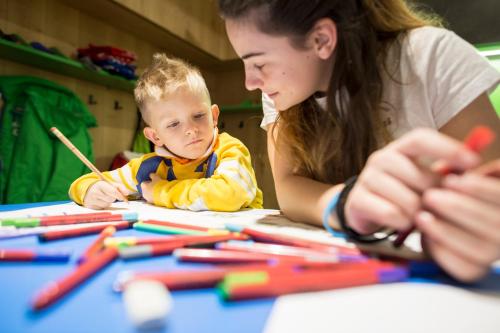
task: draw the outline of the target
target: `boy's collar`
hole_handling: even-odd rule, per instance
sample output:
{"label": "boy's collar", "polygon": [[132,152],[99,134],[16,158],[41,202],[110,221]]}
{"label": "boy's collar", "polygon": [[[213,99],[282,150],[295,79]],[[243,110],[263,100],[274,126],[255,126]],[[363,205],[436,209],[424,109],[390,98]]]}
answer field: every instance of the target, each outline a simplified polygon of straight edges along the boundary
{"label": "boy's collar", "polygon": [[173,159],[182,164],[186,164],[195,160],[200,160],[205,158],[209,156],[212,152],[218,140],[218,128],[214,127],[213,137],[212,142],[205,152],[201,157],[194,159],[188,159],[181,156],[177,155],[169,150],[165,145],[163,146],[155,146],[155,153],[163,157],[165,157]]}

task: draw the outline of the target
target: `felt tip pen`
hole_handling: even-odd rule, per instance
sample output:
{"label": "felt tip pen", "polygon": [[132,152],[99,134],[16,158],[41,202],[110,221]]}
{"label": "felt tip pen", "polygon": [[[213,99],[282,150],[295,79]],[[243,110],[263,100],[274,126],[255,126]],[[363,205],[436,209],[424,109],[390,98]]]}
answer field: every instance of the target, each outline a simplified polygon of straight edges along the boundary
{"label": "felt tip pen", "polygon": [[138,214],[134,212],[127,213],[119,214],[104,215],[94,214],[73,216],[69,215],[55,219],[30,218],[11,220],[6,223],[12,223],[15,227],[20,228],[34,227],[47,226],[66,225],[73,224],[81,224],[97,222],[125,221],[137,221]]}
{"label": "felt tip pen", "polygon": [[174,251],[173,254],[179,261],[192,262],[234,264],[241,263],[263,263],[279,261],[284,262],[290,261],[293,262],[315,262],[327,264],[332,263],[337,263],[338,259],[330,260],[319,260],[316,258],[289,256],[278,256],[270,254],[260,253],[255,253],[238,251],[203,249],[188,249],[182,248]]}
{"label": "felt tip pen", "polygon": [[131,227],[132,222],[126,221],[117,221],[115,222],[108,222],[97,225],[89,226],[84,226],[76,228],[68,229],[64,230],[50,231],[43,233],[38,236],[40,241],[49,241],[69,238],[82,236],[99,233],[107,227],[112,226],[118,230],[127,229]]}
{"label": "felt tip pen", "polygon": [[80,264],[82,263],[90,257],[101,250],[104,244],[104,240],[108,237],[112,236],[116,231],[116,228],[113,226],[107,226],[109,227],[104,228],[95,240],[89,246],[78,260],[77,263]]}
{"label": "felt tip pen", "polygon": [[313,261],[333,262],[344,261],[362,261],[366,260],[366,256],[360,255],[346,255],[338,253],[328,253],[320,251],[316,251],[311,249],[300,247],[285,245],[262,243],[250,241],[230,241],[216,244],[216,248],[222,250],[242,251],[246,252],[268,254],[286,258],[307,259]]}
{"label": "felt tip pen", "polygon": [[75,218],[83,216],[88,217],[100,217],[109,216],[113,214],[109,212],[98,212],[96,213],[90,213],[70,214],[56,215],[46,216],[24,217],[16,217],[0,219],[0,226],[15,226],[17,222],[22,221],[37,221],[39,222],[63,220],[67,218]]}
{"label": "felt tip pen", "polygon": [[238,233],[225,233],[227,234],[215,235],[209,235],[205,234],[199,235],[177,235],[158,237],[109,237],[104,241],[104,245],[108,247],[112,246],[117,247],[123,247],[140,245],[159,244],[182,241],[184,245],[207,245],[232,240],[247,240],[248,236]]}
{"label": "felt tip pen", "polygon": [[215,287],[217,283],[221,282],[225,275],[234,272],[247,272],[264,271],[275,275],[280,274],[289,276],[295,272],[300,272],[306,270],[325,270],[338,272],[344,270],[365,270],[369,268],[373,269],[387,267],[386,263],[376,260],[369,260],[365,263],[334,263],[324,264],[301,262],[280,262],[227,265],[219,265],[213,268],[205,268],[197,270],[186,270],[162,272],[136,272],[126,271],[119,274],[113,285],[114,291],[122,291],[128,282],[141,279],[154,280],[162,283],[171,290],[192,289]]}
{"label": "felt tip pen", "polygon": [[169,255],[176,249],[188,246],[193,246],[200,245],[207,246],[212,245],[218,242],[234,239],[241,237],[237,234],[228,234],[226,235],[216,235],[182,236],[170,237],[170,239],[159,243],[145,244],[134,246],[123,246],[119,247],[119,252],[120,258],[125,259],[139,258],[165,255]]}
{"label": "felt tip pen", "polygon": [[106,248],[101,252],[89,258],[68,275],[57,281],[47,284],[34,298],[31,304],[31,308],[35,311],[41,310],[49,306],[68,293],[115,259],[117,255],[117,250],[114,248]]}
{"label": "felt tip pen", "polygon": [[360,255],[361,251],[353,246],[345,245],[346,246],[336,245],[315,241],[305,239],[287,235],[279,235],[261,231],[246,227],[242,227],[230,224],[226,224],[227,229],[234,232],[240,232],[246,234],[256,241],[301,247],[329,253],[336,253]]}
{"label": "felt tip pen", "polygon": [[42,250],[20,249],[0,249],[0,261],[18,261],[41,262],[67,262],[70,258],[71,252],[67,251],[55,250]]}
{"label": "felt tip pen", "polygon": [[213,228],[209,228],[201,226],[189,224],[171,222],[167,221],[155,220],[144,220],[140,222],[150,224],[154,224],[167,227],[170,227],[182,229],[195,230],[207,232],[211,230],[213,230]]}
{"label": "felt tip pen", "polygon": [[408,272],[406,268],[402,267],[386,267],[384,268],[371,268],[350,270],[328,271],[304,271],[294,275],[292,279],[286,275],[274,275],[268,272],[263,271],[259,272],[239,272],[227,274],[222,282],[218,285],[218,289],[222,297],[227,300],[238,300],[259,298],[276,297],[282,295],[291,293],[317,291],[350,287],[374,284],[395,282],[405,280],[408,276]]}
{"label": "felt tip pen", "polygon": [[185,229],[164,226],[156,224],[152,224],[140,221],[134,225],[134,229],[142,231],[157,233],[175,235],[173,234],[186,235],[203,235],[207,234],[206,232],[197,230],[189,229],[183,228]]}
{"label": "felt tip pen", "polygon": [[[479,153],[485,149],[493,142],[495,138],[495,134],[492,130],[485,126],[475,126],[471,131],[464,141],[464,145],[470,150]],[[407,238],[415,229],[414,225],[413,227],[399,233],[392,245],[397,248],[402,246]],[[444,176],[450,173],[452,173],[455,171],[449,166],[445,165],[444,167],[438,170],[438,173]]]}

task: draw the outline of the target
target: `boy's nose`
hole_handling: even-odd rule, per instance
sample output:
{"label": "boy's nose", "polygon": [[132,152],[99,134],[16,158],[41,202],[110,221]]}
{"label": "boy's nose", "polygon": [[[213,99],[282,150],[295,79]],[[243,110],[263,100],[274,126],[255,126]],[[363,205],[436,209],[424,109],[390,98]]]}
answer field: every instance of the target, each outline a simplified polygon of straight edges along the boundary
{"label": "boy's nose", "polygon": [[194,135],[198,133],[198,131],[197,127],[193,126],[191,126],[187,128],[186,132],[186,136],[190,136]]}

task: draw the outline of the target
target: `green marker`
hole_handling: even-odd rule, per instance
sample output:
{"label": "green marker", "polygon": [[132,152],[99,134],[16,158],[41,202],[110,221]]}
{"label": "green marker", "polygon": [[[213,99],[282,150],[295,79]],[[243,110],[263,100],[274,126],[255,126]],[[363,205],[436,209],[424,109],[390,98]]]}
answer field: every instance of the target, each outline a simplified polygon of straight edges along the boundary
{"label": "green marker", "polygon": [[170,227],[163,226],[151,224],[140,222],[134,224],[133,228],[137,230],[147,231],[157,233],[165,234],[186,235],[206,235],[207,233],[202,231],[185,229]]}
{"label": "green marker", "polygon": [[2,219],[0,222],[0,226],[14,226],[18,228],[29,227],[36,227],[40,226],[41,222],[41,219],[37,218],[15,218],[11,219]]}
{"label": "green marker", "polygon": [[247,272],[238,272],[230,273],[225,275],[223,281],[217,285],[217,290],[220,296],[225,299],[229,299],[231,294],[231,290],[236,287],[241,286],[248,285],[252,285],[267,284],[269,280],[269,276],[267,272],[263,271],[249,271]]}

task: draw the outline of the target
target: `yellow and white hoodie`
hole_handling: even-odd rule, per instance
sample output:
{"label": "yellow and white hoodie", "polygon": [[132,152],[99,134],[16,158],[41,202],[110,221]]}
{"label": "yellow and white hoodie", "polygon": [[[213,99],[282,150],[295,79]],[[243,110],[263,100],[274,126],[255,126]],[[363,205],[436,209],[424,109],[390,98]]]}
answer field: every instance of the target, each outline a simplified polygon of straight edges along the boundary
{"label": "yellow and white hoodie", "polygon": [[[153,193],[154,205],[197,211],[209,210],[218,211],[236,211],[242,208],[262,208],[263,202],[263,195],[257,184],[254,171],[252,167],[250,153],[242,142],[226,133],[222,133],[215,138],[212,146],[202,158],[195,160],[185,160],[175,157],[163,147],[156,147],[154,152],[132,160],[124,166],[118,169],[103,173],[108,180],[125,185],[130,194],[141,193],[140,184],[144,181],[150,181],[150,173],[155,173],[163,179],[154,186]],[[83,204],[83,199],[89,187],[100,179],[95,173],[90,173],[75,180],[70,187],[69,194],[72,200],[79,204]]]}

